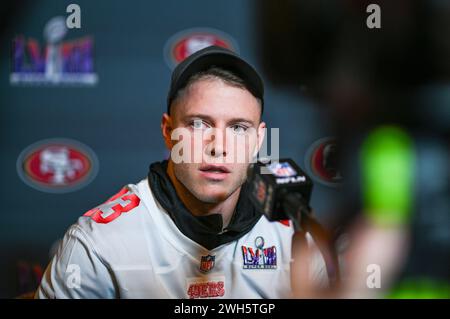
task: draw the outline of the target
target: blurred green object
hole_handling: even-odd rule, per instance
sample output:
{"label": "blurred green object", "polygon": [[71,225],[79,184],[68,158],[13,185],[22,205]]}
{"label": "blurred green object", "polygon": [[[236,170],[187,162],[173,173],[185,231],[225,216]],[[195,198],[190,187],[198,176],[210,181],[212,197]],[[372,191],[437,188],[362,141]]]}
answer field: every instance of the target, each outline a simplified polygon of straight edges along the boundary
{"label": "blurred green object", "polygon": [[415,156],[414,145],[411,138],[405,131],[398,127],[392,126],[383,126],[377,128],[371,132],[363,143],[361,151],[362,186],[365,214],[374,222],[378,225],[384,226],[404,224],[409,222],[414,190]]}
{"label": "blurred green object", "polygon": [[450,284],[432,280],[430,279],[422,278],[420,279],[410,279],[403,281],[389,293],[386,297],[394,299],[450,299]]}

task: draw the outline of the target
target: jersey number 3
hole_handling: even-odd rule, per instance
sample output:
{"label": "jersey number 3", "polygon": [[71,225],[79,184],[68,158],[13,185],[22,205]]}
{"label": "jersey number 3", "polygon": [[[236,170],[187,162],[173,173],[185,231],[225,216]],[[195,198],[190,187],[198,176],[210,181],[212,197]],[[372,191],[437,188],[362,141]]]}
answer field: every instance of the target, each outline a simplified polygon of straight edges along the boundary
{"label": "jersey number 3", "polygon": [[[100,223],[106,224],[114,220],[119,217],[123,213],[128,212],[139,205],[141,199],[136,195],[131,193],[127,188],[123,188],[121,191],[99,206],[88,211],[83,216],[91,217],[95,222]],[[124,201],[130,201],[125,206],[121,206]]]}

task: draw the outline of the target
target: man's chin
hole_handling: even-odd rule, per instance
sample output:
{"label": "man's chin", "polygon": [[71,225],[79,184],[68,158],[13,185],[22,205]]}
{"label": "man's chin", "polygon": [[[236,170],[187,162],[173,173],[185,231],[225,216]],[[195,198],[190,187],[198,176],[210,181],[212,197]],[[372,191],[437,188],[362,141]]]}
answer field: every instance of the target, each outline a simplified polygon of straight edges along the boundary
{"label": "man's chin", "polygon": [[230,196],[229,192],[216,190],[212,190],[210,191],[203,191],[198,193],[196,197],[201,201],[205,203],[209,203],[212,204],[221,202],[225,200]]}

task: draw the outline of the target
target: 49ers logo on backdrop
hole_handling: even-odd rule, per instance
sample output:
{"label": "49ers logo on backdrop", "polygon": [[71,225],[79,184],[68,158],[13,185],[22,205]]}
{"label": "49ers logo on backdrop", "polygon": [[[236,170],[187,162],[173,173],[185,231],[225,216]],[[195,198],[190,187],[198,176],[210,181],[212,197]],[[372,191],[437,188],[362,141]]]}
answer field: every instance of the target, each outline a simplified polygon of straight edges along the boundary
{"label": "49ers logo on backdrop", "polygon": [[27,147],[19,156],[17,162],[17,171],[22,180],[28,185],[40,191],[55,193],[64,193],[73,191],[81,188],[86,185],[94,179],[98,170],[98,161],[93,151],[88,147],[76,141],[65,139],[48,139],[33,144]]}
{"label": "49ers logo on backdrop", "polygon": [[320,183],[327,186],[336,187],[340,186],[343,178],[338,163],[340,146],[338,140],[333,137],[326,137],[318,140],[311,145],[307,151],[305,157],[305,169],[309,176]]}
{"label": "49ers logo on backdrop", "polygon": [[126,213],[138,206],[140,202],[140,198],[136,195],[132,193],[129,189],[123,188],[121,191],[99,206],[88,211],[83,216],[91,217],[95,222],[100,223],[106,224],[114,220],[119,217],[122,213]]}
{"label": "49ers logo on backdrop", "polygon": [[200,50],[209,46],[214,45],[226,48],[238,53],[238,48],[236,43],[232,37],[221,31],[209,28],[195,28],[184,30],[172,36],[167,42],[164,49],[164,56],[169,66],[173,69],[179,63],[192,54]]}

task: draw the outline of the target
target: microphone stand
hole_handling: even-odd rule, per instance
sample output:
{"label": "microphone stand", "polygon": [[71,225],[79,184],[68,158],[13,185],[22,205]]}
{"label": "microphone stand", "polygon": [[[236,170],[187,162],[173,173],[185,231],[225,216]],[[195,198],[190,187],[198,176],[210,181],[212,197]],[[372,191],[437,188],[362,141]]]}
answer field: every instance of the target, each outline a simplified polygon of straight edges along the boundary
{"label": "microphone stand", "polygon": [[294,228],[297,232],[309,233],[316,244],[324,259],[328,276],[330,287],[334,287],[340,282],[340,273],[337,253],[333,242],[329,233],[313,216],[312,209],[304,201],[300,193],[288,192],[286,190],[282,203],[283,209],[293,222]]}

